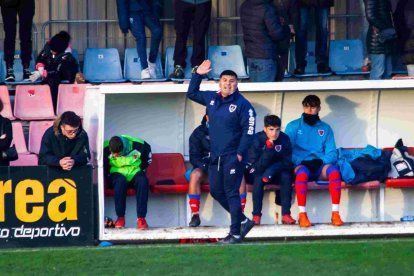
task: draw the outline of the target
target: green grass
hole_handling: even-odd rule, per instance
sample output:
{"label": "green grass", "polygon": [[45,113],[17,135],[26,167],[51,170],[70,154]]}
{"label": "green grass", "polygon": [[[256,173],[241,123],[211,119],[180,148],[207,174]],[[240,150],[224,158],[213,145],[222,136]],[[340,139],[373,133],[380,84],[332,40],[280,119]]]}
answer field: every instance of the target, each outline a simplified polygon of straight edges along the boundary
{"label": "green grass", "polygon": [[104,275],[210,275],[218,276],[227,275],[381,275],[414,275],[414,239],[408,239],[372,240],[350,240],[287,242],[261,243],[249,243],[233,246],[222,246],[213,244],[205,245],[143,245],[103,247],[78,247],[31,249],[0,250],[0,274],[5,275],[41,274]]}

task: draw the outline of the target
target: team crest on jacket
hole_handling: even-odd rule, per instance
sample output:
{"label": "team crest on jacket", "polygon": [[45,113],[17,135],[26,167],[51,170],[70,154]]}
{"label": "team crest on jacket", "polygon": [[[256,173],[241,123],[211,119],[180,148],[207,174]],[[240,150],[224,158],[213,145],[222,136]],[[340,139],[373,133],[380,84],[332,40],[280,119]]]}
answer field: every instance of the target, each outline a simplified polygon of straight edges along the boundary
{"label": "team crest on jacket", "polygon": [[325,131],[323,129],[319,129],[318,132],[320,136],[324,136]]}
{"label": "team crest on jacket", "polygon": [[231,113],[235,111],[237,107],[237,105],[232,104],[229,106],[229,110]]}
{"label": "team crest on jacket", "polygon": [[275,150],[278,152],[280,152],[282,148],[282,145],[275,145]]}

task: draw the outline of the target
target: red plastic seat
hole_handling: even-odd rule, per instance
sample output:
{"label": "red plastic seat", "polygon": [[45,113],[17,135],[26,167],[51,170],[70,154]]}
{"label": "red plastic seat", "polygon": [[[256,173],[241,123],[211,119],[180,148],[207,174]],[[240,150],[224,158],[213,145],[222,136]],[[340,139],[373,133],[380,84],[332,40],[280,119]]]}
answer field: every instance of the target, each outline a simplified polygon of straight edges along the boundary
{"label": "red plastic seat", "polygon": [[154,153],[152,156],[152,161],[151,165],[147,168],[147,176],[149,180],[150,190],[154,193],[188,193],[188,183],[184,175],[186,171],[183,155],[179,153]]}
{"label": "red plastic seat", "polygon": [[11,120],[15,120],[16,119],[13,115],[11,107],[9,92],[7,88],[7,86],[0,86],[0,98],[3,104],[3,109],[1,112],[1,114],[2,116]]}
{"label": "red plastic seat", "polygon": [[64,111],[72,111],[82,118],[83,118],[83,114],[84,102],[86,87],[90,85],[86,84],[60,84],[58,92],[57,111],[57,115],[61,115]]}
{"label": "red plastic seat", "polygon": [[31,121],[29,127],[29,152],[39,154],[41,143],[42,138],[46,130],[53,125],[53,121]]}
{"label": "red plastic seat", "polygon": [[50,89],[48,85],[17,85],[14,103],[14,116],[22,120],[40,120],[55,119],[56,117],[54,113],[53,105],[51,95]]}
{"label": "red plastic seat", "polygon": [[[385,182],[386,187],[396,188],[413,187],[414,187],[414,178],[396,178],[398,179],[388,178],[390,179],[386,179]],[[407,150],[408,154],[412,156],[414,156],[414,147],[408,147]],[[386,150],[391,151],[394,149],[391,147],[389,148],[385,148],[382,150]]]}

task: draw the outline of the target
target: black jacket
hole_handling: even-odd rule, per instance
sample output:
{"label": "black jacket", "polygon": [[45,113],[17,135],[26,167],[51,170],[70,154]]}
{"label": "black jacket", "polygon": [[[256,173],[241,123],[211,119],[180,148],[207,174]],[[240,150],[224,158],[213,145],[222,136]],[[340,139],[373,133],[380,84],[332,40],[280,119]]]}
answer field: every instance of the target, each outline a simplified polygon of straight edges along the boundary
{"label": "black jacket", "polygon": [[83,130],[73,139],[67,139],[59,130],[56,134],[53,126],[46,130],[46,131],[42,138],[40,151],[39,154],[39,165],[46,165],[51,166],[60,167],[59,162],[62,158],[70,156],[75,162],[74,166],[82,166],[87,164],[90,158],[89,144],[88,137],[87,133]]}
{"label": "black jacket", "polygon": [[[0,151],[8,150],[6,149],[10,148],[10,146],[13,138],[12,125],[10,120],[6,118],[5,118],[0,115],[0,129],[2,128],[3,130],[4,131],[0,133],[0,136],[4,134],[6,134],[6,138],[2,139],[0,139]],[[9,166],[9,162],[10,161],[1,159],[1,152],[0,154],[0,166]]]}
{"label": "black jacket", "polygon": [[400,0],[397,5],[394,15],[394,21],[395,27],[397,31],[399,48],[400,48],[401,58],[403,64],[414,64],[414,1],[410,0]]}
{"label": "black jacket", "polygon": [[277,44],[276,42],[284,39],[290,37],[290,31],[287,25],[281,25],[279,15],[278,17],[276,7],[272,4],[270,0],[247,0],[240,6],[240,17],[243,30],[243,35],[245,46],[245,54],[247,58],[272,59],[276,59],[277,55]]}
{"label": "black jacket", "polygon": [[328,8],[333,6],[334,4],[334,0],[299,0],[299,6],[302,7],[309,7],[324,8]]}
{"label": "black jacket", "polygon": [[260,174],[261,174],[270,166],[276,163],[280,164],[279,171],[284,170],[289,170],[293,168],[292,155],[292,148],[291,143],[289,137],[285,133],[281,132],[279,136],[273,143],[274,147],[270,149],[266,147],[267,136],[265,132],[262,131],[255,134],[253,143],[249,149],[248,154],[248,158],[247,162],[249,171],[253,172],[251,169]]}
{"label": "black jacket", "polygon": [[210,163],[210,140],[205,120],[203,120],[201,125],[196,128],[192,133],[189,139],[189,146],[190,162],[194,168],[200,168],[207,172],[208,168],[208,164]]}
{"label": "black jacket", "polygon": [[391,12],[392,12],[391,4],[389,0],[364,0],[366,17],[369,23],[369,27],[366,39],[368,54],[389,54],[392,46],[392,42],[387,42],[383,43],[379,41],[379,34],[382,30],[393,27],[392,20]]}

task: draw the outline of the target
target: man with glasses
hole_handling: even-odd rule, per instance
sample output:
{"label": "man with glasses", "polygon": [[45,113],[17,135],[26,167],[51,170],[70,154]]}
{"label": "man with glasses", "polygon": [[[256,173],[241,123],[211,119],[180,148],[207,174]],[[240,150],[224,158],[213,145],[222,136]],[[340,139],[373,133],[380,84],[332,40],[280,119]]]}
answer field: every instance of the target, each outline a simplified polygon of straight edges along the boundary
{"label": "man with glasses", "polygon": [[59,117],[55,121],[52,127],[46,130],[46,131],[42,138],[40,151],[39,154],[39,165],[46,165],[54,167],[60,167],[64,170],[70,171],[73,167],[86,165],[90,159],[89,142],[87,133],[82,129],[80,117],[71,111],[66,111]]}

